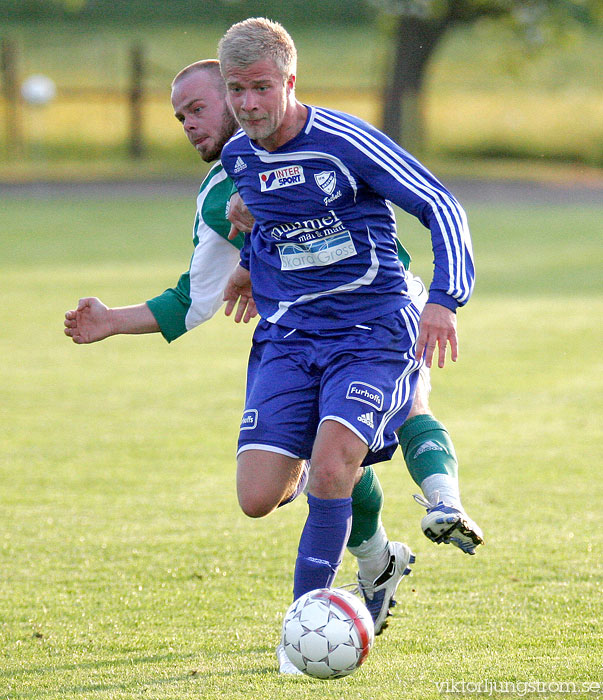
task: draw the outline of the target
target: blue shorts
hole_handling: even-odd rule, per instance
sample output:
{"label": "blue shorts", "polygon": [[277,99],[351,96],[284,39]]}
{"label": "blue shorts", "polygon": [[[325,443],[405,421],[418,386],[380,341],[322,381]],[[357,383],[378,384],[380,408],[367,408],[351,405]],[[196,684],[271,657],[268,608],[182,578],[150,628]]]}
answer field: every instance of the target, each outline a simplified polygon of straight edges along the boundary
{"label": "blue shorts", "polygon": [[420,313],[412,302],[402,309],[367,323],[348,328],[324,331],[306,331],[287,328],[261,320],[255,331],[248,367],[246,403],[240,429],[238,452],[255,449],[277,452],[294,458],[309,459],[320,422],[331,419],[342,423],[367,444],[369,450],[363,465],[389,460],[398,445],[396,430],[402,425],[410,409],[421,364],[414,357]]}

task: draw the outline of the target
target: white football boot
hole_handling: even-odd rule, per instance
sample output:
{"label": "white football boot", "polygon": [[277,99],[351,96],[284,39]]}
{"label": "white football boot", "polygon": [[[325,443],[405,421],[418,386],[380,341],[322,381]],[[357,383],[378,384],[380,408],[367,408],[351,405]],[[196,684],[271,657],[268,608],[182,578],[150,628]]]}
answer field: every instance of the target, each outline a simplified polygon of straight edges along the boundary
{"label": "white football boot", "polygon": [[414,499],[421,505],[427,509],[427,513],[421,521],[421,526],[424,533],[431,541],[438,543],[453,544],[467,554],[474,555],[477,546],[484,543],[482,530],[475,522],[470,519],[464,511],[453,506],[446,505],[443,501],[439,501],[437,495],[434,503],[429,502],[424,496],[415,494]]}
{"label": "white football boot", "polygon": [[284,648],[283,644],[279,644],[276,648],[276,654],[279,666],[279,673],[285,675],[304,675],[289,659]]}
{"label": "white football boot", "polygon": [[389,542],[389,560],[384,570],[372,581],[364,580],[358,574],[358,583],[351,586],[342,586],[342,588],[352,588],[353,592],[362,594],[366,606],[371,614],[375,629],[375,635],[379,635],[387,625],[387,617],[391,615],[390,609],[396,605],[394,595],[403,577],[411,573],[410,564],[415,563],[415,556],[407,545],[399,542]]}

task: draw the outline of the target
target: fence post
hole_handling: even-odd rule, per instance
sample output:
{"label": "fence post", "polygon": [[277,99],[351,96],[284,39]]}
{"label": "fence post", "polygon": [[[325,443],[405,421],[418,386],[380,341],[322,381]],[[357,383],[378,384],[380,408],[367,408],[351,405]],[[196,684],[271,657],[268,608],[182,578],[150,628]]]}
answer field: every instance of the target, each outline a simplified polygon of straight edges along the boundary
{"label": "fence post", "polygon": [[10,159],[23,155],[23,136],[21,120],[19,85],[17,62],[17,50],[16,43],[11,39],[3,37],[1,47],[2,90],[5,103],[6,121],[5,132],[7,157]]}
{"label": "fence post", "polygon": [[130,117],[129,154],[132,159],[141,159],[144,155],[145,150],[144,137],[143,107],[144,97],[144,81],[145,73],[144,54],[143,47],[139,45],[133,45],[130,50],[131,80],[129,94],[129,107]]}

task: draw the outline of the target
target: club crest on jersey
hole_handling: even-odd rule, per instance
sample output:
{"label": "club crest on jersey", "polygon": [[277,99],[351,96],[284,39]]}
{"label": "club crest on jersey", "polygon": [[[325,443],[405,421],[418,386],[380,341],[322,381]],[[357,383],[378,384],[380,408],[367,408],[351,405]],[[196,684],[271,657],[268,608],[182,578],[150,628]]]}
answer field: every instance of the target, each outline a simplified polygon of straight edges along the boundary
{"label": "club crest on jersey", "polygon": [[248,430],[256,428],[257,426],[258,411],[255,409],[249,409],[244,411],[243,416],[241,421],[240,430]]}
{"label": "club crest on jersey", "polygon": [[270,191],[300,184],[305,182],[303,167],[295,165],[285,167],[259,173],[260,184],[262,192]]}
{"label": "club crest on jersey", "polygon": [[325,194],[330,195],[332,194],[335,188],[336,184],[336,175],[335,171],[323,171],[313,176],[314,177],[317,185]]}
{"label": "club crest on jersey", "polygon": [[347,390],[346,398],[359,401],[367,404],[379,411],[383,409],[384,397],[383,392],[379,389],[364,382],[356,381],[350,383]]}

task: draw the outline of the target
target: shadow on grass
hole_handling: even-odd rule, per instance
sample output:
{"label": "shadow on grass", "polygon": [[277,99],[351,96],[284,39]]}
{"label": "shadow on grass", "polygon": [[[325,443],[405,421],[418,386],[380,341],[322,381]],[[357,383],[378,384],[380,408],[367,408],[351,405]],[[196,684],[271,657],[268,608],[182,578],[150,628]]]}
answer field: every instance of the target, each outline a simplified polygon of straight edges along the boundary
{"label": "shadow on grass", "polygon": [[[277,675],[276,664],[247,669],[239,669],[208,671],[193,668],[185,673],[168,677],[152,679],[151,674],[145,679],[139,678],[110,683],[101,682],[86,684],[64,684],[58,687],[45,689],[38,687],[28,692],[16,689],[3,696],[8,700],[19,698],[38,698],[46,696],[64,697],[89,693],[100,693],[116,691],[132,692],[136,686],[137,692],[192,680],[196,685],[200,682],[233,677]],[[34,675],[42,675],[50,673],[103,669],[122,666],[132,666],[149,663],[156,663],[168,661],[181,661],[200,658],[197,652],[187,654],[169,654],[129,658],[114,659],[90,662],[67,664],[60,666],[38,666],[26,668],[0,670],[0,678],[15,678]],[[256,651],[265,651],[265,649],[256,649]]]}
{"label": "shadow on grass", "polygon": [[199,657],[195,652],[188,654],[169,654],[131,658],[115,659],[94,661],[79,663],[67,664],[60,666],[39,666],[14,669],[4,669],[0,670],[0,678],[11,678],[26,675],[35,674],[37,675],[51,672],[74,671],[88,669],[99,669],[113,666],[130,665],[161,662],[171,660],[181,660]]}

